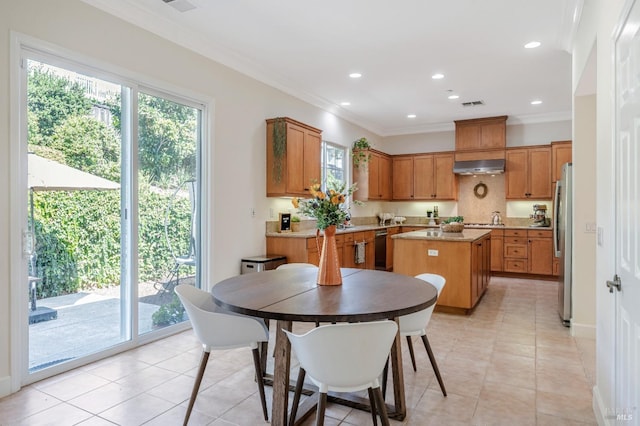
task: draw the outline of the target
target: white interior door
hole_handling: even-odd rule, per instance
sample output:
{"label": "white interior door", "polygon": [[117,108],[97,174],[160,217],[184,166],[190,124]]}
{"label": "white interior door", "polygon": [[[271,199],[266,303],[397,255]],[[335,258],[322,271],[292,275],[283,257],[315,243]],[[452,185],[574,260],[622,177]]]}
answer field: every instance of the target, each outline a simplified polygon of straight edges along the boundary
{"label": "white interior door", "polygon": [[616,108],[615,169],[616,201],[615,205],[616,217],[615,245],[616,249],[616,273],[619,278],[620,287],[611,287],[617,299],[616,322],[616,337],[615,416],[617,421],[625,421],[631,424],[640,424],[640,347],[640,310],[637,305],[640,300],[640,229],[638,225],[640,210],[640,178],[638,170],[640,166],[640,63],[640,3],[634,0],[621,26],[616,42]]}

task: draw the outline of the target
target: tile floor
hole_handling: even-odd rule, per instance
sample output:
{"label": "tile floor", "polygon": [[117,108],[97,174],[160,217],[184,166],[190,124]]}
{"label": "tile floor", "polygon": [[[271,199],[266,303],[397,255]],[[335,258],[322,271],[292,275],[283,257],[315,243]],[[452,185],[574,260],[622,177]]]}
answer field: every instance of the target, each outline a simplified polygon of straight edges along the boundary
{"label": "tile floor", "polygon": [[[595,367],[595,344],[593,340],[572,338],[565,327],[561,326],[556,311],[557,286],[554,282],[493,277],[489,289],[472,315],[466,317],[435,313],[429,326],[429,337],[448,391],[448,397],[443,397],[421,342],[414,342],[419,372],[412,372],[405,345],[405,381],[409,411],[404,422],[391,421],[392,425],[596,425],[591,406]],[[202,349],[190,330],[165,339],[30,385],[15,394],[0,400],[0,425],[181,425]],[[253,375],[252,358],[249,350],[213,352],[189,425],[264,425]],[[326,426],[372,424],[368,413],[330,403],[327,412]],[[307,325],[294,325],[294,330],[299,331]],[[268,386],[267,399],[272,397]],[[313,424],[313,417],[305,423]]]}

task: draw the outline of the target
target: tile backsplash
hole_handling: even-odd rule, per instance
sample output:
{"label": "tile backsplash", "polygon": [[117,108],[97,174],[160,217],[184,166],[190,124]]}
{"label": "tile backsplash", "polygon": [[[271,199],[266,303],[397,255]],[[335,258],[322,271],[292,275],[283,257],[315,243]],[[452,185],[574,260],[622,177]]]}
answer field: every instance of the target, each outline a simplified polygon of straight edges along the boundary
{"label": "tile backsplash", "polygon": [[[467,176],[462,175],[458,177],[458,209],[459,214],[464,215],[465,222],[470,223],[487,223],[491,221],[491,213],[494,211],[499,211],[503,219],[507,217],[507,212],[505,196],[505,179],[504,174],[497,174],[497,175]],[[484,183],[487,187],[486,194],[482,199],[476,196],[473,189],[480,183]],[[477,192],[481,195],[481,190]]]}

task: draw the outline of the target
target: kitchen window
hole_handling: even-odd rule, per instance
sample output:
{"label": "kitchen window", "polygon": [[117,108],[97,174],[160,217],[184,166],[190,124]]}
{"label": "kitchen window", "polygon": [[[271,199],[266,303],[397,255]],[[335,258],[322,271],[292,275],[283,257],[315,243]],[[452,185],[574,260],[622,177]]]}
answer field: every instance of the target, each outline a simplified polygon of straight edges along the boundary
{"label": "kitchen window", "polygon": [[327,182],[328,179],[334,179],[340,182],[346,183],[346,163],[347,153],[345,147],[324,140],[322,143],[321,163],[322,173],[322,182]]}

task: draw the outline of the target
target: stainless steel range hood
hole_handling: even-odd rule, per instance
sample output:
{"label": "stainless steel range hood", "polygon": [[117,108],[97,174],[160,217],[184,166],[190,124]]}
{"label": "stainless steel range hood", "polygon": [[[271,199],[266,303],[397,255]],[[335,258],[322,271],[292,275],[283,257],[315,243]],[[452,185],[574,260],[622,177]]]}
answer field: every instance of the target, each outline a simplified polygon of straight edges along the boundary
{"label": "stainless steel range hood", "polygon": [[489,159],[487,160],[457,161],[454,162],[453,172],[456,174],[466,175],[489,174],[497,174],[504,173],[505,169],[505,159]]}

